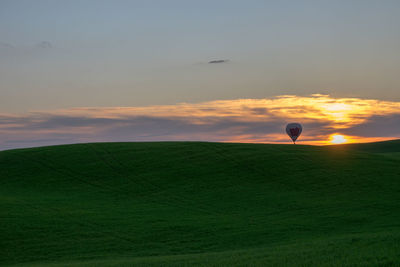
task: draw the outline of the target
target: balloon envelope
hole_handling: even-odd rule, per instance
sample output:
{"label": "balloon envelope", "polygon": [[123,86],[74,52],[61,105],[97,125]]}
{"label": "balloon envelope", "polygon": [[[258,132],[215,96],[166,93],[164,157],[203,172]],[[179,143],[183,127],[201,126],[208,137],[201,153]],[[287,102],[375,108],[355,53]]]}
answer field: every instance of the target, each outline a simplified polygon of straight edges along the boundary
{"label": "balloon envelope", "polygon": [[294,143],[300,135],[302,131],[302,126],[298,123],[289,123],[286,127],[286,132],[292,140]]}

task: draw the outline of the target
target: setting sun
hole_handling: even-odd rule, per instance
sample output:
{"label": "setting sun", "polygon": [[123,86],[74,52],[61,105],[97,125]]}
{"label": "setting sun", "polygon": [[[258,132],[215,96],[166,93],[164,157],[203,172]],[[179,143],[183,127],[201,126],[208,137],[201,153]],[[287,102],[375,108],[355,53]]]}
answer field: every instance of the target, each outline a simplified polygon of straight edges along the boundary
{"label": "setting sun", "polygon": [[342,135],[333,135],[331,138],[331,143],[335,144],[339,144],[346,143],[347,141],[347,139]]}

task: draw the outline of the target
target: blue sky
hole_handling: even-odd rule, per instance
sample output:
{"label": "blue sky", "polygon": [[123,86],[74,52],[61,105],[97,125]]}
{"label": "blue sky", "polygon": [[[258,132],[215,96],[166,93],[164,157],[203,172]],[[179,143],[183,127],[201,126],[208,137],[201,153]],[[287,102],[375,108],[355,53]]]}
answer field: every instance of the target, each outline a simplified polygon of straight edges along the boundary
{"label": "blue sky", "polygon": [[[305,95],[315,93],[324,93],[340,97],[350,96],[392,100],[400,100],[398,73],[400,64],[400,1],[90,1],[38,1],[0,0],[0,60],[0,112],[13,112],[64,107],[85,106],[124,106],[206,101],[217,99],[260,98],[286,94]],[[206,62],[216,59],[229,59],[228,64],[210,65]],[[41,42],[51,45],[42,48]]]}
{"label": "blue sky", "polygon": [[[77,107],[148,107],[156,105],[175,105],[179,103],[209,103],[214,100],[267,99],[282,95],[309,96],[313,94],[325,94],[340,102],[343,98],[367,99],[391,101],[396,109],[400,99],[400,15],[400,1],[338,0],[334,1],[158,1],[34,0],[0,0],[0,113],[5,114],[0,126],[11,129],[7,122],[17,114],[37,119],[36,112],[44,111],[48,114]],[[0,130],[0,135],[14,143],[12,134]],[[394,131],[368,137],[397,136]],[[397,113],[391,109],[391,123],[398,121]],[[256,141],[270,141],[274,138],[254,137]],[[209,64],[211,60],[227,60],[223,63]],[[190,141],[195,137],[188,135],[181,138]],[[210,136],[206,140],[225,140]],[[75,142],[72,137],[67,142]]]}

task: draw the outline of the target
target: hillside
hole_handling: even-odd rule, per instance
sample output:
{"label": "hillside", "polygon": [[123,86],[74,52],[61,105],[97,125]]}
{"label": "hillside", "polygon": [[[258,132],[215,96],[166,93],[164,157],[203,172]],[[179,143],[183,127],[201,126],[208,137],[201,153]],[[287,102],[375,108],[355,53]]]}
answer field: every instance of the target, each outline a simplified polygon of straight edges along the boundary
{"label": "hillside", "polygon": [[371,143],[352,144],[342,145],[337,145],[337,147],[341,147],[349,149],[367,152],[378,153],[400,153],[400,140],[390,140],[392,141],[387,141]]}
{"label": "hillside", "polygon": [[48,266],[118,266],[123,265],[162,266],[200,265],[215,266],[316,265],[321,266],[354,265],[364,266],[400,264],[400,159],[400,141],[383,143],[320,147],[308,146],[186,142],[81,144],[14,150],[0,152],[0,265]]}

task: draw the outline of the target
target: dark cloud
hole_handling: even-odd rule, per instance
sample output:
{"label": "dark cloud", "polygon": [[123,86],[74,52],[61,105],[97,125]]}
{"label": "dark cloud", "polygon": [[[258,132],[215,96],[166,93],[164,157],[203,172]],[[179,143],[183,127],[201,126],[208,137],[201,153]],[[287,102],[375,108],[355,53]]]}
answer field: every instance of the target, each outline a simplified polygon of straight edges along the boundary
{"label": "dark cloud", "polygon": [[[31,117],[0,117],[0,124],[9,125],[0,132],[0,136],[3,140],[1,149],[71,143],[109,141],[168,141],[179,140],[222,141],[229,140],[236,136],[247,136],[255,140],[260,140],[269,134],[283,133],[286,122],[279,117],[271,118],[267,121],[244,121],[237,117],[204,117],[199,120],[194,121],[189,117],[132,116],[113,118],[94,118],[75,116],[66,116],[46,114],[35,114]],[[310,132],[323,133],[329,133],[328,124],[319,122],[304,123],[304,128]]]}
{"label": "dark cloud", "polygon": [[345,129],[342,131],[344,134],[355,135],[365,137],[373,137],[380,136],[385,137],[398,136],[400,133],[400,114],[392,114],[394,115],[380,116],[374,116],[370,118],[365,122],[361,124]]}
{"label": "dark cloud", "polygon": [[50,116],[40,121],[34,122],[36,121],[31,121],[29,127],[36,129],[46,129],[63,128],[86,127],[92,127],[113,124],[126,121],[127,120],[122,119],[97,118],[78,117],[68,116],[62,116],[56,115],[58,116]]}
{"label": "dark cloud", "polygon": [[212,64],[218,64],[223,63],[227,63],[230,61],[227,59],[223,59],[221,60],[212,60],[207,63]]}

